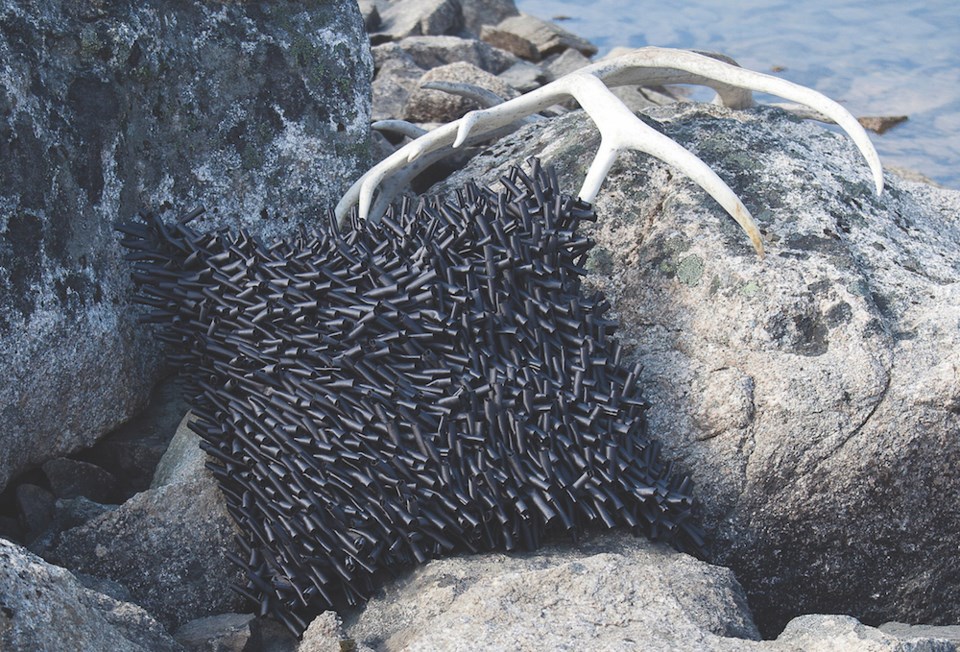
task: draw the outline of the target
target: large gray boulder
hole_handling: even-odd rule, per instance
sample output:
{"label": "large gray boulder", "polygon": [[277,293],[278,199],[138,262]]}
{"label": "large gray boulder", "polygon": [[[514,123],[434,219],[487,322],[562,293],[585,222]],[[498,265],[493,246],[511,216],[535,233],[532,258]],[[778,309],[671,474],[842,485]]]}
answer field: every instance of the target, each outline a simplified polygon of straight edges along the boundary
{"label": "large gray boulder", "polygon": [[118,508],[62,533],[56,547],[46,556],[73,571],[116,582],[128,589],[132,600],[149,610],[159,621],[172,630],[196,618],[240,610],[244,601],[229,588],[241,580],[241,573],[226,555],[241,553],[234,539],[238,534],[215,479],[204,466],[206,455],[199,447],[199,438],[187,427],[189,415],[182,422],[156,472],[151,489],[135,495]]}
{"label": "large gray boulder", "polygon": [[760,641],[742,589],[731,572],[624,533],[609,533],[576,545],[552,545],[532,554],[464,556],[435,561],[388,585],[382,595],[370,601],[361,612],[342,618],[330,611],[322,614],[307,628],[297,652],[333,652],[344,649],[391,652],[426,650],[433,652],[519,650],[655,650],[659,652],[830,652],[844,650],[863,652],[955,652],[952,642],[910,632],[900,635],[886,634],[847,616],[810,615],[794,619],[775,641]]}
{"label": "large gray boulder", "polygon": [[186,210],[202,202],[212,209],[208,224],[234,224],[271,237],[296,221],[317,220],[367,163],[371,59],[358,7],[350,2],[305,3],[285,0],[270,3],[172,2],[162,0],[79,3],[60,0],[42,3],[0,2],[0,161],[0,375],[0,488],[20,469],[86,446],[138,410],[157,375],[159,356],[150,332],[137,326],[129,301],[129,268],[123,263],[113,224],[143,208]]}
{"label": "large gray boulder", "polygon": [[[889,177],[883,195],[875,196],[866,167],[848,139],[769,107],[739,113],[708,105],[681,105],[647,110],[644,120],[697,153],[742,197],[758,219],[767,247],[767,259],[759,260],[736,224],[693,183],[666,166],[636,153],[623,154],[597,198],[598,223],[586,231],[598,242],[588,261],[589,283],[607,293],[621,322],[620,339],[642,366],[651,432],[694,481],[710,543],[709,560],[731,567],[746,589],[762,632],[775,635],[792,616],[813,612],[851,613],[872,625],[891,620],[948,624],[960,621],[960,586],[956,581],[957,540],[960,535],[960,437],[958,367],[960,363],[960,193]],[[494,145],[439,189],[447,190],[470,178],[491,183],[509,166],[535,154],[558,167],[562,185],[575,193],[600,142],[596,130],[581,112],[525,128]]]}
{"label": "large gray boulder", "polygon": [[105,595],[86,588],[67,570],[51,565],[11,542],[0,538],[0,648],[6,652],[60,652],[65,650],[127,652],[177,652],[183,649],[146,611],[136,605],[118,601]]}
{"label": "large gray boulder", "polygon": [[433,561],[413,572],[408,578],[388,585],[383,596],[372,599],[358,615],[344,619],[345,637],[374,649],[447,650],[522,650],[631,649],[630,642],[642,644],[635,649],[710,649],[722,639],[759,639],[742,590],[731,572],[622,532],[594,538],[579,545],[552,546],[528,555],[486,554]]}

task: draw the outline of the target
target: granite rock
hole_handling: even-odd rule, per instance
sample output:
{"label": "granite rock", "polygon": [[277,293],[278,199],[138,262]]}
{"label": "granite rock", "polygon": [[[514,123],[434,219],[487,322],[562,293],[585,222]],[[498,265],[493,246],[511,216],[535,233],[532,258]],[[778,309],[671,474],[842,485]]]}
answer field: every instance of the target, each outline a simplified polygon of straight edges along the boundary
{"label": "granite rock", "polygon": [[116,509],[61,534],[59,542],[47,557],[71,570],[118,582],[129,590],[133,600],[147,609],[165,626],[175,628],[195,618],[233,611],[242,606],[242,600],[228,588],[240,580],[240,573],[226,555],[230,552],[236,554],[236,530],[215,480],[204,466],[205,454],[199,447],[199,438],[189,430],[185,418],[160,464],[152,488],[134,496]]}
{"label": "granite rock", "polygon": [[460,0],[464,31],[470,36],[479,37],[485,25],[496,25],[506,18],[519,15],[514,0]]}
{"label": "granite rock", "polygon": [[455,34],[462,30],[463,20],[459,3],[455,0],[390,0],[381,4],[379,8],[380,21],[378,34],[373,37],[381,41],[384,36],[397,40],[410,36],[419,36]]}
{"label": "granite rock", "polygon": [[565,30],[554,23],[525,14],[521,14],[517,16],[508,17],[495,26],[499,32],[511,33],[533,44],[540,58],[544,58],[554,54],[558,54],[569,49],[575,49],[587,56],[591,56],[597,53],[597,47],[588,41]]}
{"label": "granite rock", "polygon": [[147,612],[135,605],[119,601],[86,588],[68,571],[48,563],[10,542],[0,539],[0,648],[6,652],[27,652],[73,650],[108,650],[112,652],[182,652],[181,648]]}
{"label": "granite rock", "polygon": [[625,533],[603,535],[578,544],[549,546],[536,553],[465,556],[431,562],[387,587],[383,596],[371,600],[359,615],[346,618],[342,634],[335,632],[327,640],[345,636],[357,644],[379,650],[448,650],[673,649],[708,649],[707,644],[724,639],[759,639],[746,605],[745,595],[730,572]]}
{"label": "granite rock", "polygon": [[244,614],[228,613],[196,619],[184,624],[174,632],[174,639],[189,652],[258,652],[262,646],[258,622],[252,614]]}
{"label": "granite rock", "polygon": [[158,347],[149,330],[139,327],[129,299],[130,279],[112,225],[144,208],[187,210],[200,203],[219,208],[209,213],[209,225],[231,223],[269,236],[288,229],[294,220],[317,220],[368,163],[370,58],[357,3],[185,3],[162,0],[76,3],[56,0],[42,3],[0,2],[0,148],[0,339],[0,449],[0,488],[22,469],[88,446],[141,408],[161,368]]}
{"label": "granite rock", "polygon": [[[422,88],[418,88],[409,96],[403,111],[403,119],[413,122],[449,122],[460,118],[468,111],[482,108],[474,100],[441,91]],[[420,79],[418,85],[420,87],[431,82],[446,82],[472,85],[492,92],[504,99],[510,99],[520,94],[499,78],[468,63],[459,62],[437,67],[425,73]]]}
{"label": "granite rock", "polygon": [[495,75],[507,69],[519,60],[508,52],[493,47],[481,41],[453,36],[434,36],[430,37],[410,37],[398,42],[399,47],[410,56],[417,65],[426,70],[456,62],[466,62]]}
{"label": "granite rock", "polygon": [[[732,568],[746,589],[762,632],[775,635],[791,617],[810,612],[848,613],[871,625],[891,620],[947,625],[960,621],[960,592],[954,565],[960,528],[960,479],[955,470],[960,462],[960,389],[955,371],[960,364],[960,225],[960,193],[889,177],[883,195],[874,194],[867,167],[848,139],[771,107],[735,112],[717,106],[681,104],[644,111],[641,119],[698,154],[741,196],[757,218],[767,246],[767,259],[759,260],[736,224],[693,183],[662,163],[628,152],[615,164],[596,201],[600,221],[586,233],[598,242],[587,262],[592,286],[606,292],[621,323],[620,338],[633,360],[641,362],[651,433],[694,482],[711,543],[709,560]],[[563,186],[576,191],[600,142],[595,128],[581,112],[525,128],[494,144],[436,191],[453,188],[469,179],[491,184],[509,166],[534,154],[557,166]]]}

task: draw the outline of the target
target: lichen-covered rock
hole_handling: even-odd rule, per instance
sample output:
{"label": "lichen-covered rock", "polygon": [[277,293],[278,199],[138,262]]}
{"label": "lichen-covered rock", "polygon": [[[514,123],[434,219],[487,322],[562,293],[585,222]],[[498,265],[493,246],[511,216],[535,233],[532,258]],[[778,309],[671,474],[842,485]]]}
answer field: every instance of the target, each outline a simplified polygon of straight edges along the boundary
{"label": "lichen-covered rock", "polygon": [[138,606],[119,601],[83,587],[71,573],[64,569],[47,563],[15,544],[0,539],[0,648],[6,652],[25,652],[73,650],[81,651],[142,652],[179,652],[183,650],[148,613]]}
{"label": "lichen-covered rock", "polygon": [[422,75],[417,84],[418,88],[411,93],[403,109],[403,119],[414,122],[449,122],[459,118],[469,111],[481,108],[476,102],[470,99],[441,91],[422,88],[425,84],[433,82],[443,82],[472,85],[490,91],[504,99],[510,99],[517,97],[519,93],[497,77],[465,62],[458,62],[434,68]]}
{"label": "lichen-covered rock", "polygon": [[[616,650],[721,649],[722,642],[737,643],[759,638],[747,608],[745,596],[731,572],[661,546],[623,533],[600,536],[576,546],[552,546],[528,555],[496,554],[460,557],[431,562],[387,587],[383,596],[371,600],[360,614],[345,620],[345,637],[374,649],[407,650]],[[326,624],[327,639],[333,641],[344,635]]]}
{"label": "lichen-covered rock", "polygon": [[[695,480],[712,546],[710,560],[730,566],[748,591],[761,629],[774,634],[794,615],[811,612],[850,613],[871,624],[892,620],[948,624],[960,621],[960,594],[955,565],[960,524],[960,439],[958,367],[960,363],[960,227],[960,193],[889,177],[883,195],[875,196],[866,167],[849,141],[819,126],[767,107],[739,113],[708,105],[677,105],[647,111],[644,120],[701,156],[742,197],[758,219],[767,247],[767,259],[759,261],[737,225],[693,183],[665,165],[633,152],[620,156],[596,201],[599,220],[591,234],[598,243],[587,262],[593,285],[607,292],[621,321],[620,338],[642,368],[652,434]],[[580,112],[525,128],[494,145],[444,185],[452,189],[469,177],[488,184],[517,161],[535,153],[561,171],[561,185],[576,191],[599,144],[598,132]]]}
{"label": "lichen-covered rock", "polygon": [[201,202],[218,209],[210,212],[210,224],[227,222],[269,235],[287,229],[293,221],[310,221],[323,213],[367,163],[370,57],[358,7],[352,2],[179,3],[163,0],[78,3],[61,0],[41,3],[0,2],[0,161],[0,369],[5,380],[0,389],[0,487],[24,467],[89,445],[140,407],[157,375],[159,357],[149,331],[138,327],[128,300],[129,278],[111,225],[143,208],[190,207]]}
{"label": "lichen-covered rock", "polygon": [[204,466],[205,454],[199,447],[199,439],[187,426],[187,416],[182,423],[158,469],[153,488],[136,495],[115,510],[61,534],[58,545],[48,554],[50,558],[72,570],[118,582],[129,590],[133,600],[147,609],[161,622],[172,629],[199,617],[238,610],[243,601],[228,588],[242,578],[226,554],[238,552],[234,539],[237,532],[216,482]]}

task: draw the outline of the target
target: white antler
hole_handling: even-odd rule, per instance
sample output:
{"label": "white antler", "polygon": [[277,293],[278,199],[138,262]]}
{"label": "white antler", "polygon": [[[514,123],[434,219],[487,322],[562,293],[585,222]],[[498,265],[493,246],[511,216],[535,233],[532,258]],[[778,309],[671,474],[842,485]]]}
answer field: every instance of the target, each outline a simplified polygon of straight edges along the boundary
{"label": "white antler", "polygon": [[862,127],[845,108],[814,90],[771,76],[747,70],[718,59],[688,51],[649,47],[617,58],[591,65],[524,95],[489,108],[470,112],[460,119],[442,126],[410,142],[369,170],[348,190],[336,208],[336,218],[342,222],[352,206],[358,203],[360,218],[378,219],[398,188],[391,185],[387,196],[381,195],[374,212],[370,211],[375,192],[388,177],[423,157],[440,158],[440,150],[460,147],[493,137],[513,123],[569,98],[575,99],[596,124],[601,134],[600,148],[588,172],[579,196],[586,201],[594,200],[605,177],[620,151],[630,148],[650,154],[676,167],[701,186],[740,224],[761,256],[763,249],[759,232],[749,212],[733,191],[701,160],[670,139],[643,123],[607,87],[627,85],[647,86],[681,83],[706,85],[716,90],[721,103],[732,108],[743,108],[752,104],[751,90],[772,94],[809,107],[833,120],[850,136],[865,158],[872,172],[878,195],[883,189],[882,170],[877,153]]}

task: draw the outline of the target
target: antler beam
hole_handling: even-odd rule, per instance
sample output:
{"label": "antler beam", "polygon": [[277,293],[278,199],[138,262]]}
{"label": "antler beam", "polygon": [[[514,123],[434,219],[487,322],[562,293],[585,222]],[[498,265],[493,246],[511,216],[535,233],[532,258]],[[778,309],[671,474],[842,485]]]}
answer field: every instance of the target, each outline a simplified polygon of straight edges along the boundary
{"label": "antler beam", "polygon": [[[349,189],[336,208],[336,218],[342,223],[353,204],[359,204],[359,217],[377,221],[399,188],[397,184],[383,184],[386,179],[421,159],[439,160],[445,152],[494,137],[515,122],[568,99],[575,99],[595,123],[601,135],[601,144],[579,193],[581,199],[592,202],[617,156],[623,150],[632,149],[652,155],[677,168],[703,188],[734,218],[748,236],[759,255],[764,255],[759,231],[748,210],[732,190],[701,160],[681,146],[642,122],[608,88],[625,85],[648,86],[682,83],[704,85],[715,89],[719,103],[732,108],[744,108],[753,105],[751,91],[768,93],[808,107],[834,121],[851,137],[870,167],[877,193],[882,192],[883,180],[879,158],[865,131],[845,108],[816,91],[778,78],[748,70],[718,59],[689,51],[648,47],[614,59],[591,65],[524,95],[488,108],[471,112],[412,141],[372,168]],[[379,188],[382,192],[374,207],[374,195]]]}

